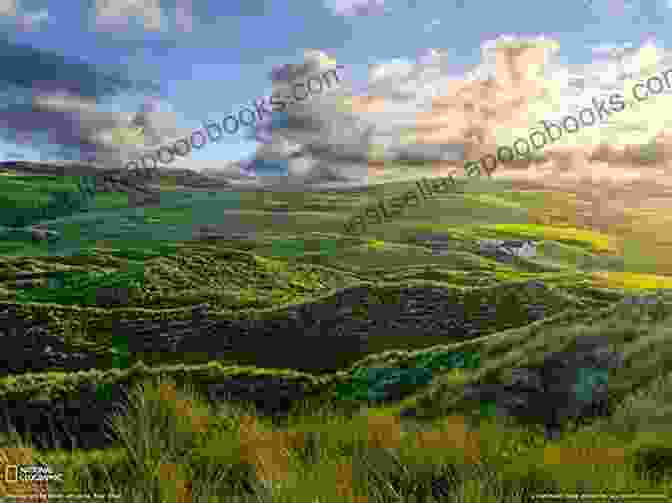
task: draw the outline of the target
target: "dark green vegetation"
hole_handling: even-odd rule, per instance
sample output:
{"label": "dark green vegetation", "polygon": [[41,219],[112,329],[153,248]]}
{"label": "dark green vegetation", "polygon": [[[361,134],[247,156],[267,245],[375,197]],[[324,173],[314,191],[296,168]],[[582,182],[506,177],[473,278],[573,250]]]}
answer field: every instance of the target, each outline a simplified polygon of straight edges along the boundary
{"label": "dark green vegetation", "polygon": [[17,291],[17,301],[22,302],[31,302],[52,303],[68,305],[78,305],[93,306],[97,305],[96,294],[100,288],[108,288],[119,287],[131,289],[140,289],[144,276],[143,268],[138,266],[136,272],[116,273],[89,273],[85,272],[75,273],[60,272],[62,273],[49,276],[46,288],[30,288]]}
{"label": "dark green vegetation", "polygon": [[[22,177],[4,176],[0,179],[0,225],[11,227],[24,227],[43,221],[71,215],[88,210],[92,207],[95,194],[95,180],[91,176],[81,177],[32,176]],[[36,192],[35,187],[40,187]]]}
{"label": "dark green vegetation", "polygon": [[[98,400],[109,400],[121,386],[136,391],[116,420],[116,447],[99,451],[33,449],[33,457],[65,472],[64,484],[52,483],[53,492],[121,492],[128,502],[184,501],[399,502],[428,501],[527,502],[531,493],[556,492],[663,493],[672,489],[671,437],[672,307],[664,296],[656,306],[632,306],[623,302],[623,284],[665,289],[668,279],[656,276],[656,256],[622,259],[619,238],[568,225],[551,226],[532,219],[545,212],[573,217],[565,205],[547,194],[521,192],[504,183],[477,181],[465,185],[464,194],[443,194],[358,238],[341,235],[343,224],[354,208],[405,192],[413,183],[377,187],[359,194],[176,194],[162,198],[162,208],[119,209],[115,194],[95,195],[96,210],[56,218],[52,227],[63,235],[62,245],[30,249],[5,242],[0,289],[3,303],[16,303],[22,317],[47,321],[51,330],[66,337],[73,349],[92,349],[102,355],[100,369],[88,372],[27,374],[0,379],[2,400],[54,400],[93,385]],[[263,319],[276,316],[289,305],[331,301],[336,292],[365,285],[370,297],[351,316],[365,321],[382,305],[392,309],[402,291],[411,285],[444,288],[470,314],[482,306],[496,305],[496,314],[471,336],[399,334],[371,337],[361,353],[346,355],[338,372],[306,367],[313,360],[327,366],[326,358],[291,344],[293,334],[277,333],[269,340],[216,362],[190,355],[130,353],[130,342],[114,337],[109,328],[112,319],[185,319],[191,306],[207,302],[213,319]],[[624,356],[625,366],[607,377],[614,408],[612,415],[569,430],[560,440],[548,441],[538,425],[522,425],[499,415],[490,404],[466,400],[462,392],[466,384],[503,382],[512,368],[541,361],[546,353],[568,347],[578,336],[605,335]],[[207,387],[223,378],[281,378],[306,392],[287,417],[269,417],[245,404],[208,400]],[[477,255],[478,239],[508,237],[540,240],[538,257],[505,264]],[[248,236],[199,242],[180,239],[200,224],[228,225]],[[129,288],[129,300],[126,306],[93,306],[97,290],[111,287]],[[450,246],[439,256],[415,236],[430,232],[449,235]],[[556,462],[558,449],[596,448],[580,462]],[[531,300],[547,307],[544,318],[532,323],[522,317],[521,307]],[[12,461],[15,448],[28,439],[8,436],[0,453],[0,463]],[[576,393],[587,393],[607,376],[583,373]],[[32,288],[17,287],[17,272],[45,273]],[[37,178],[15,184],[46,194],[40,204],[49,205],[49,192]],[[550,288],[536,293],[522,288],[532,278]],[[291,367],[279,348],[294,354]],[[412,407],[416,418],[401,417]],[[57,249],[78,251],[63,257]]]}

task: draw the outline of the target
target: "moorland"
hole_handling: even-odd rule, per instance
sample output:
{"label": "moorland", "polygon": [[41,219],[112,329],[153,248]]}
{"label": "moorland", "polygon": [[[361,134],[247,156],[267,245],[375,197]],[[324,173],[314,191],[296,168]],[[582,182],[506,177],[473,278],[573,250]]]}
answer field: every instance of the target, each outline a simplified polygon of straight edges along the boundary
{"label": "moorland", "polygon": [[[384,184],[356,192],[283,193],[262,191],[192,190],[162,175],[160,204],[130,205],[127,192],[96,193],[91,201],[39,223],[59,238],[40,241],[16,233],[2,236],[0,309],[15,313],[2,319],[3,354],[19,367],[0,376],[0,407],[4,413],[1,464],[46,463],[64,479],[45,483],[0,482],[0,495],[73,492],[118,493],[127,502],[283,501],[434,502],[522,502],[539,493],[669,493],[672,486],[671,383],[670,260],[664,246],[648,244],[664,226],[664,214],[595,212],[587,187],[557,188],[500,179],[469,179],[460,192],[443,192],[357,236],[343,235],[343,225],[355,209],[414,190],[413,182]],[[621,366],[609,372],[604,410],[599,414],[573,414],[553,436],[542,419],[524,420],[491,402],[468,400],[467,391],[477,385],[505,383],[516,369],[538,366],[549,354],[570,349],[585,336],[602,336],[621,357]],[[82,187],[78,178],[30,176],[6,170],[0,178],[0,202],[7,207],[43,207]],[[480,239],[534,239],[537,255],[504,263],[478,253]],[[37,361],[55,350],[17,340],[38,332],[65,356],[38,368]],[[531,399],[531,409],[557,408],[556,397]],[[444,238],[440,254],[425,237],[429,234]],[[194,316],[194,306],[207,306],[205,321]],[[67,355],[77,353],[91,357],[71,365]],[[123,290],[122,296],[100,296],[102,289]],[[653,294],[653,303],[637,302]],[[163,337],[172,343],[158,349]]]}

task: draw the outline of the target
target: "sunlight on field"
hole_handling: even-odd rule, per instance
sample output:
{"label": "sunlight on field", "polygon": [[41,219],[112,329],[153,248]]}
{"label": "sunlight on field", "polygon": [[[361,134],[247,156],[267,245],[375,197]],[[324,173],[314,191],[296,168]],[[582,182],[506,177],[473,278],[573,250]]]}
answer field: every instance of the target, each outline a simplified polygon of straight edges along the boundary
{"label": "sunlight on field", "polygon": [[643,274],[624,272],[609,271],[605,272],[594,273],[593,276],[599,285],[604,287],[611,288],[642,289],[659,289],[672,288],[672,277],[649,274]]}
{"label": "sunlight on field", "polygon": [[580,464],[584,465],[607,464],[623,463],[625,459],[625,449],[621,448],[604,448],[600,449],[594,448],[565,448],[555,445],[545,446],[544,455],[544,464],[554,466],[560,466],[564,464]]}
{"label": "sunlight on field", "polygon": [[471,200],[486,204],[492,205],[498,207],[502,207],[514,209],[523,209],[525,208],[522,204],[504,199],[504,198],[486,194],[479,194],[475,195],[465,194],[462,197],[465,199]]}
{"label": "sunlight on field", "polygon": [[377,249],[384,248],[386,244],[384,241],[376,240],[370,240],[366,243],[370,248]]}

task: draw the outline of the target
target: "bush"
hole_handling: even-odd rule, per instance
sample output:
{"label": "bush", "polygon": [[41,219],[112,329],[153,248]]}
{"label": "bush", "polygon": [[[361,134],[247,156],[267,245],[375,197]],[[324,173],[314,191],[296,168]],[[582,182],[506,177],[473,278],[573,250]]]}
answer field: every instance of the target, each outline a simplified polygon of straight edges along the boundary
{"label": "bush", "polygon": [[415,366],[431,370],[451,370],[457,368],[474,370],[480,367],[480,354],[477,353],[452,352],[448,353],[430,353],[420,356],[415,362]]}
{"label": "bush", "polygon": [[640,477],[650,479],[655,481],[659,481],[663,478],[672,476],[672,447],[668,445],[663,445],[663,441],[648,441],[650,442],[640,444],[636,450],[634,457],[635,461],[634,465],[636,471]]}
{"label": "bush", "polygon": [[405,396],[413,392],[417,387],[427,385],[432,379],[432,372],[427,369],[418,368],[412,369],[386,368],[367,368],[356,370],[349,383],[345,383],[336,388],[336,396],[338,400],[372,401],[400,400]]}
{"label": "bush", "polygon": [[580,368],[578,371],[578,376],[576,384],[573,386],[573,390],[576,396],[580,401],[588,403],[593,401],[595,390],[600,387],[607,385],[608,379],[608,371],[603,369],[585,368]]}
{"label": "bush", "polygon": [[140,290],[143,284],[144,274],[142,270],[133,271],[117,272],[106,274],[77,272],[70,274],[63,273],[55,274],[49,278],[49,288],[36,288],[17,292],[17,299],[24,302],[53,302],[65,304],[97,305],[99,296],[108,289],[128,289],[129,294]]}

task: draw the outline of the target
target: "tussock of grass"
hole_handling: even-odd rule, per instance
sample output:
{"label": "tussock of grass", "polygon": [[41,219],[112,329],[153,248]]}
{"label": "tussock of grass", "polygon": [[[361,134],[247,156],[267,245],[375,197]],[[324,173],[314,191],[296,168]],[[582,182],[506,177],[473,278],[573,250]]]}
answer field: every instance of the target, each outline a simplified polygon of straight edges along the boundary
{"label": "tussock of grass", "polygon": [[[430,349],[411,353],[390,352],[385,360],[371,356],[353,368],[351,374],[365,376],[367,369],[378,367],[415,369],[432,367],[439,377],[437,383],[398,404],[342,403],[327,395],[301,402],[280,422],[256,414],[252,406],[209,403],[190,386],[182,387],[162,373],[132,390],[127,409],[112,419],[120,447],[99,453],[33,450],[35,460],[64,467],[67,491],[120,491],[127,501],[158,502],[181,494],[183,501],[312,501],[356,500],[367,501],[475,501],[525,502],[531,493],[556,492],[662,493],[672,488],[672,465],[669,396],[671,368],[660,375],[660,369],[669,367],[668,336],[669,316],[654,321],[645,313],[626,313],[611,306],[603,309],[606,316],[595,313],[593,322],[563,324],[557,321],[547,328],[513,330],[505,337],[494,337],[478,344],[481,368],[456,368],[454,355],[464,351]],[[547,441],[540,426],[523,426],[498,415],[458,408],[459,391],[464,385],[501,376],[508,368],[539,362],[546,353],[566,347],[574,337],[592,334],[607,335],[625,358],[625,367],[609,378],[619,404],[612,417],[600,419],[556,441]],[[420,414],[418,420],[400,419],[399,411],[412,404],[422,412],[434,406],[435,416]],[[660,354],[660,360],[645,366],[651,353]]]}
{"label": "tussock of grass", "polygon": [[603,271],[592,274],[596,281],[596,286],[615,289],[641,290],[658,289],[667,289],[672,288],[672,278],[668,276],[663,276],[652,274],[647,274],[627,272],[609,271]]}
{"label": "tussock of grass", "polygon": [[32,451],[34,460],[63,468],[65,474],[62,488],[50,483],[49,491],[119,491],[125,501],[163,502],[248,501],[368,501],[475,501],[520,502],[534,492],[663,492],[672,486],[669,442],[643,434],[633,437],[631,444],[623,444],[624,437],[604,432],[579,432],[560,441],[548,442],[539,429],[518,427],[492,417],[476,422],[454,413],[427,423],[400,420],[388,409],[364,408],[347,414],[328,402],[321,408],[307,407],[289,417],[285,426],[274,425],[242,406],[223,405],[216,407],[207,404],[188,387],[180,390],[172,380],[161,379],[135,387],[127,409],[111,421],[121,440],[120,448],[106,452],[77,453]]}

